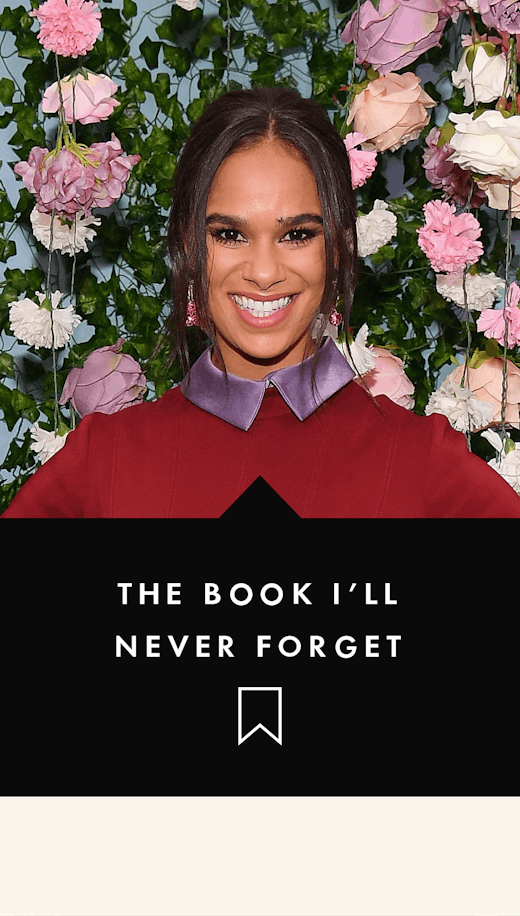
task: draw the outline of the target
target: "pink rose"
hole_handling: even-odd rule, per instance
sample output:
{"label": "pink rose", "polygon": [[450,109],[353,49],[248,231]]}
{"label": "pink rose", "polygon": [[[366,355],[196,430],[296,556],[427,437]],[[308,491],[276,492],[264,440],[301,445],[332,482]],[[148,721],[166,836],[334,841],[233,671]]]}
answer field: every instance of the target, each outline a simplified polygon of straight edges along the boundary
{"label": "pink rose", "polygon": [[45,49],[53,51],[62,56],[76,58],[85,54],[92,49],[101,30],[100,20],[101,14],[97,3],[90,0],[47,0],[36,10],[31,11],[29,15],[38,18],[41,24],[38,39]]}
{"label": "pink rose", "polygon": [[505,345],[505,323],[507,317],[508,325],[508,349],[520,343],[520,309],[518,305],[520,298],[520,288],[516,282],[512,282],[509,288],[505,307],[501,309],[483,309],[477,321],[477,331],[483,332],[486,337],[495,339],[499,344]]}
{"label": "pink rose", "polygon": [[[501,420],[501,407],[503,362],[502,358],[491,358],[486,360],[477,368],[469,368],[466,373],[465,383],[479,400],[486,401],[494,406],[493,422],[498,424]],[[507,359],[507,374],[508,382],[505,420],[518,428],[520,416],[520,368]],[[463,366],[459,366],[447,377],[460,386],[463,373]]]}
{"label": "pink rose", "polygon": [[481,233],[481,227],[478,221],[472,214],[466,213],[455,215],[455,205],[439,201],[430,201],[423,208],[426,220],[425,225],[418,230],[418,244],[430,261],[434,270],[448,273],[462,270],[465,266],[475,263],[483,253],[483,244],[477,240]]}
{"label": "pink rose", "polygon": [[487,27],[493,27],[500,32],[505,32],[509,34],[520,34],[520,2],[517,0],[479,0],[479,9],[482,20]]}
{"label": "pink rose", "polygon": [[63,406],[69,399],[81,417],[94,412],[111,414],[142,401],[146,388],[146,379],[139,365],[130,355],[120,353],[124,339],[120,338],[115,344],[94,350],[87,358],[82,368],[73,368],[67,376],[60,401]]}
{"label": "pink rose", "polygon": [[410,64],[426,51],[440,44],[440,40],[446,21],[441,15],[441,0],[380,0],[377,10],[370,0],[366,0],[360,7],[359,18],[359,31],[357,27],[357,12],[352,16],[341,36],[341,40],[347,44],[355,41],[357,31],[357,63],[369,64],[382,75],[398,70]]}
{"label": "pink rose", "polygon": [[[66,120],[70,125],[74,119],[82,124],[95,123],[108,118],[120,103],[111,97],[118,89],[117,85],[107,76],[86,71],[87,77],[78,72],[74,76],[64,78],[61,82],[61,88]],[[42,110],[46,113],[53,113],[58,111],[60,107],[60,99],[58,83],[54,82],[45,92],[43,97]]]}
{"label": "pink rose", "polygon": [[360,385],[366,384],[374,396],[385,395],[397,404],[410,410],[414,405],[414,400],[412,396],[414,392],[414,385],[405,373],[403,361],[388,350],[377,346],[370,346],[370,352],[377,357],[374,368],[363,375],[361,380],[358,376],[353,380]]}
{"label": "pink rose", "polygon": [[348,119],[349,124],[354,121],[355,130],[363,134],[367,139],[362,145],[364,149],[375,149],[382,152],[388,149],[394,151],[411,140],[416,139],[430,119],[426,109],[436,104],[420,85],[420,79],[412,73],[401,74],[392,73],[370,81],[364,90],[354,95]]}
{"label": "pink rose", "polygon": [[[470,172],[462,169],[448,158],[455,150],[446,143],[439,147],[438,142],[441,132],[440,128],[433,128],[425,138],[426,148],[423,153],[423,165],[427,179],[434,188],[442,188],[445,194],[455,202],[461,205],[466,205],[471,190],[472,176]],[[485,201],[485,192],[473,182],[473,190],[470,205],[477,208]]]}
{"label": "pink rose", "polygon": [[358,150],[353,148],[366,140],[365,136],[355,131],[347,135],[344,141],[349,160],[351,174],[352,186],[354,189],[364,184],[376,168],[377,162],[377,153]]}

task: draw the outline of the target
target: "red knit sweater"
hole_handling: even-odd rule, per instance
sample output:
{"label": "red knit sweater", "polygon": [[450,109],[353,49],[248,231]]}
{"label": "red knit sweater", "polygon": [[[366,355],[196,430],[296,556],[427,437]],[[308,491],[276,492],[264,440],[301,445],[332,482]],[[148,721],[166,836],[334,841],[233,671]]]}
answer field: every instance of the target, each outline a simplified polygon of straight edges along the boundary
{"label": "red knit sweater", "polygon": [[296,418],[275,388],[267,390],[259,414],[246,433],[187,401],[178,386],[159,400],[129,408],[109,416],[99,413],[88,415],[68,437],[65,446],[27,481],[2,517],[88,518],[219,517],[260,475],[302,517],[318,518],[423,517],[520,517],[520,498],[494,470],[467,450],[464,435],[453,430],[444,416],[420,417],[383,397],[377,398],[384,416],[358,384],[348,383],[303,422]]}

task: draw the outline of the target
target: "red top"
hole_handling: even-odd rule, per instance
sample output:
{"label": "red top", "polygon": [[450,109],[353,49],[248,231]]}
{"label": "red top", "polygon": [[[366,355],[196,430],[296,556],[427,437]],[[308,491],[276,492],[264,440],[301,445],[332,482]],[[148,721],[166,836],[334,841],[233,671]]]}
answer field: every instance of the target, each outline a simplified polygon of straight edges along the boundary
{"label": "red top", "polygon": [[343,387],[304,421],[298,420],[275,388],[267,390],[257,417],[248,432],[238,428],[188,401],[177,386],[159,400],[131,407],[111,415],[94,413],[85,417],[67,439],[65,446],[26,482],[2,517],[87,518],[219,518],[260,475],[300,516],[313,518],[426,517],[520,517],[520,498],[504,480],[480,458],[468,452],[464,435],[453,430],[444,416],[419,417],[383,396],[377,399],[383,413],[360,386],[352,382]]}

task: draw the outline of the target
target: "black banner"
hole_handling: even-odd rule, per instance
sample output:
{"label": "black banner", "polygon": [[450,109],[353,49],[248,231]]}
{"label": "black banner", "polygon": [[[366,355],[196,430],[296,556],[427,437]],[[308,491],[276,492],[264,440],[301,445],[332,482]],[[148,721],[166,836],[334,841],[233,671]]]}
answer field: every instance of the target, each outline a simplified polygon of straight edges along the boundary
{"label": "black banner", "polygon": [[[506,600],[469,548],[476,527],[417,523],[288,520],[279,525],[260,519],[145,522],[10,523],[13,599],[4,604],[2,635],[2,795],[517,795],[518,787],[516,755],[518,614],[513,600]],[[29,536],[41,559],[37,572],[21,545]]]}

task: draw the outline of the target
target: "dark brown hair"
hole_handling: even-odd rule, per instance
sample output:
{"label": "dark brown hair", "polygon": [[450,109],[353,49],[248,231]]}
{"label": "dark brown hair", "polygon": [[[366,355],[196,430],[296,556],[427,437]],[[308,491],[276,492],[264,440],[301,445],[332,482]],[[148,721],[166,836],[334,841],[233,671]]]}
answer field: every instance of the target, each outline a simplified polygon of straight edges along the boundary
{"label": "dark brown hair", "polygon": [[171,264],[173,308],[169,328],[184,372],[189,372],[189,355],[185,323],[189,283],[193,288],[199,323],[218,352],[215,327],[209,310],[206,241],[206,209],[209,192],[217,169],[227,157],[238,150],[266,139],[279,140],[295,149],[309,165],[315,177],[323,214],[326,255],[326,276],[323,294],[318,310],[323,316],[316,340],[316,358],[328,319],[339,296],[343,301],[343,316],[347,328],[357,281],[358,265],[356,234],[356,203],[351,181],[349,162],[343,141],[323,109],[313,100],[302,98],[296,91],[278,88],[256,88],[228,92],[210,104],[195,125],[179,159],[174,179],[173,200],[169,222],[167,240]]}

